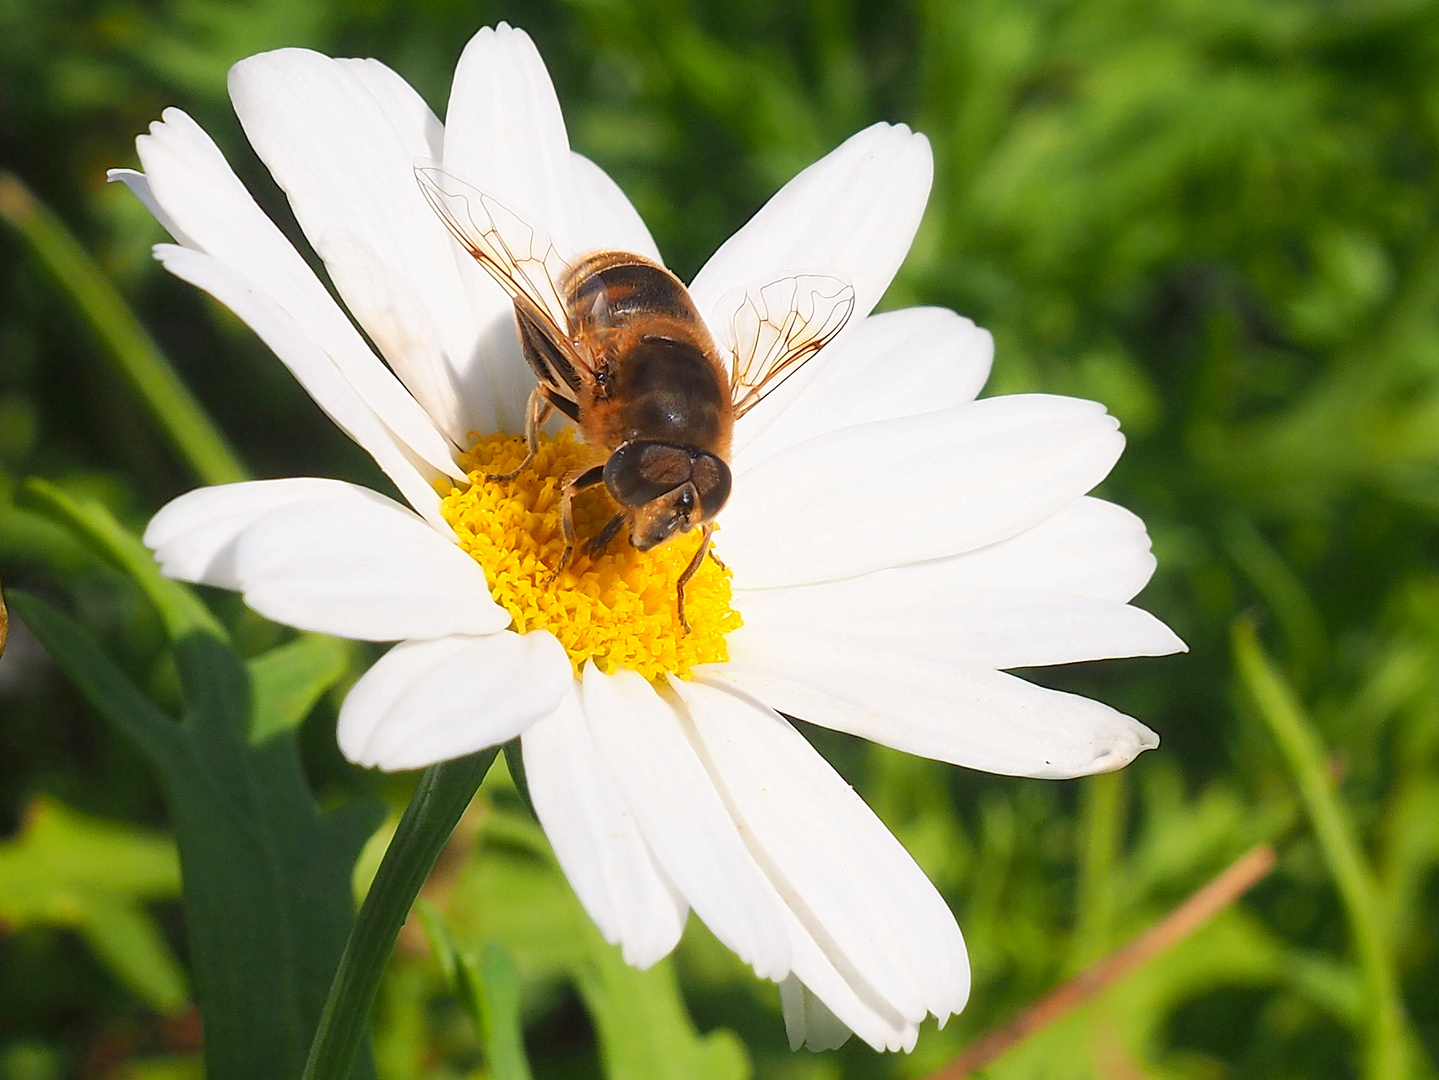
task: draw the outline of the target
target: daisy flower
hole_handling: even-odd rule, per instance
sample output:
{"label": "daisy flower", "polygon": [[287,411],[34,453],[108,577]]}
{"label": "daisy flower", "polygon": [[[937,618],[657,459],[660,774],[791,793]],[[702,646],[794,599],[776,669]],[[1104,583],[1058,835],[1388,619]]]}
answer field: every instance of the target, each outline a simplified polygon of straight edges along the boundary
{"label": "daisy flower", "polygon": [[[1096,701],[1034,686],[1005,669],[1182,650],[1165,625],[1129,603],[1155,568],[1143,523],[1124,509],[1088,496],[1122,452],[1117,423],[1095,402],[1035,394],[975,400],[991,364],[991,336],[952,312],[928,307],[870,314],[907,253],[926,203],[933,168],[927,140],[900,124],[868,127],[793,179],[711,258],[688,288],[723,352],[734,333],[719,313],[730,291],[813,272],[851,284],[855,310],[844,331],[794,378],[737,422],[731,459],[734,481],[714,547],[685,593],[692,634],[677,622],[674,584],[696,549],[697,533],[642,553],[622,539],[548,580],[560,557],[559,488],[595,454],[565,430],[544,433],[536,460],[507,483],[489,479],[522,461],[524,405],[535,380],[520,354],[511,302],[446,230],[416,185],[415,162],[436,161],[575,252],[615,248],[661,259],[647,229],[616,183],[569,146],[553,84],[528,36],[504,25],[477,33],[459,61],[443,126],[416,92],[384,64],[287,49],[247,58],[230,72],[230,94],[247,137],[281,188],[343,306],[247,192],[210,138],[185,113],[171,108],[136,143],[143,171],[115,170],[176,240],[155,250],[168,271],[208,292],[260,335],[323,410],[375,459],[409,505],[332,478],[276,479],[201,489],[170,502],[144,536],[168,576],[240,591],[255,611],[292,627],[396,645],[358,681],[341,708],[338,742],[349,759],[384,769],[414,769],[520,737],[530,795],[557,857],[589,914],[630,963],[647,967],[673,950],[691,909],[762,978],[777,980],[792,1044],[837,1045],[852,1031],[874,1048],[913,1048],[921,1020],[960,1011],[970,990],[966,948],[950,909],[896,839],[785,717],[790,716],[956,765],[1011,775],[1066,778],[1120,767],[1159,740],[1146,726]],[[581,538],[611,513],[602,490],[576,502]]]}

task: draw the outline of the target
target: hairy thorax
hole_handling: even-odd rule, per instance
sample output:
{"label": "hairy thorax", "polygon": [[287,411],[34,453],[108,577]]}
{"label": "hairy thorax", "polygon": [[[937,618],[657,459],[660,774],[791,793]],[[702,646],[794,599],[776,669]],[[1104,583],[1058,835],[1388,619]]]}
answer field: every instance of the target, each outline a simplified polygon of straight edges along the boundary
{"label": "hairy thorax", "polygon": [[647,440],[698,447],[727,457],[732,423],[728,406],[728,385],[714,343],[683,285],[664,269],[625,253],[596,253],[573,270],[569,303],[579,315],[579,335],[600,342],[604,356],[601,380],[579,404],[586,441],[613,449],[632,440]]}
{"label": "hairy thorax", "polygon": [[714,449],[727,449],[728,433],[725,428],[723,387],[711,360],[694,344],[646,335],[631,348],[623,364],[617,366],[611,379],[612,398],[620,403],[611,416],[606,434],[615,443],[643,439]]}

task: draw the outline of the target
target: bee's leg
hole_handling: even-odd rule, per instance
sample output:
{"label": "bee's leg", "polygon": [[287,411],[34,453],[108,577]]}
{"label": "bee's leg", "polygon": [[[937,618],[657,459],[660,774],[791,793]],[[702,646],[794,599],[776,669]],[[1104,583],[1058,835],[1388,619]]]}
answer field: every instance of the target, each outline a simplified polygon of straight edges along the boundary
{"label": "bee's leg", "polygon": [[562,533],[566,543],[561,559],[555,568],[546,579],[544,585],[549,586],[554,582],[567,566],[573,554],[575,545],[575,535],[572,506],[573,499],[579,492],[603,482],[603,465],[598,465],[586,471],[568,483],[563,490],[561,519]]}
{"label": "bee's leg", "polygon": [[714,530],[714,523],[709,523],[702,528],[701,543],[696,553],[677,582],[677,608],[680,621],[685,633],[691,632],[691,628],[685,615],[684,604],[684,593],[686,585],[699,569],[710,546],[711,537]]}
{"label": "bee's leg", "polygon": [[552,404],[545,395],[541,386],[536,385],[529,397],[526,408],[525,437],[527,448],[526,456],[517,468],[505,474],[487,473],[485,479],[489,481],[506,482],[512,480],[532,462],[537,453],[540,425],[544,423],[553,410]]}
{"label": "bee's leg", "polygon": [[727,566],[719,557],[711,545],[707,550],[708,557],[723,571],[727,571]]}
{"label": "bee's leg", "polygon": [[596,556],[604,552],[625,521],[624,513],[617,514],[606,524],[602,530],[588,541],[585,546],[585,555]]}

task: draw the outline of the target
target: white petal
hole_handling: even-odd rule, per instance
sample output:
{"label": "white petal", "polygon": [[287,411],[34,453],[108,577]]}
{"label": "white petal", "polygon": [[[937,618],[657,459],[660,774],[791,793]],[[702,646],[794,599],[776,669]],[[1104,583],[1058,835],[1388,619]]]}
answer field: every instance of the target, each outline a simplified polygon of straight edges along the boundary
{"label": "white petal", "polygon": [[931,1012],[942,1019],[960,1010],[968,998],[970,978],[964,942],[949,907],[901,845],[858,795],[789,723],[772,710],[718,685],[674,680],[670,686],[684,702],[700,746],[754,856],[789,907],[858,994],[875,998],[914,1024]]}
{"label": "white petal", "polygon": [[832,580],[883,568],[971,551],[1029,529],[1094,487],[1110,470],[1124,446],[1115,421],[1098,403],[1045,395],[1014,395],[983,400],[926,414],[859,425],[814,438],[777,454],[743,475],[721,517],[720,552],[735,571],[736,587],[757,588]]}
{"label": "white petal", "polygon": [[1156,566],[1144,524],[1135,514],[1115,504],[1087,496],[1069,504],[1034,527],[995,544],[930,564],[934,572],[953,588],[984,586],[1042,589],[1125,602],[1135,597],[1149,580]]}
{"label": "white petal", "polygon": [[[581,218],[588,208],[579,207],[575,157],[570,150],[559,103],[544,64],[528,35],[505,24],[480,30],[469,42],[458,61],[447,111],[443,165],[447,170],[489,194],[523,220],[539,227],[573,256],[582,237]],[[519,351],[510,300],[456,243],[452,249],[470,298],[481,337],[473,366],[459,377],[463,391],[482,384],[492,396],[498,429],[518,433],[523,430],[523,408],[535,380]]]}
{"label": "white petal", "polygon": [[815,1052],[839,1049],[853,1033],[810,991],[792,974],[780,983],[781,1002],[790,1050],[795,1051],[803,1047]]}
{"label": "white petal", "polygon": [[[791,943],[793,977],[810,992],[813,1002],[801,1002],[807,1005],[820,1004],[823,1010],[808,1011],[804,1022],[820,1026],[814,1035],[820,1044],[835,1041],[838,1036],[823,1013],[829,1013],[833,1021],[849,1029],[876,1051],[912,1051],[918,1038],[918,1026],[906,1020],[866,988],[855,986],[846,975],[841,973],[824,950],[787,906],[784,910]],[[787,1029],[792,1017],[786,1011]],[[787,980],[780,985],[782,994]]]}
{"label": "white petal", "polygon": [[379,60],[346,58],[332,61],[344,67],[352,78],[367,88],[385,115],[390,127],[415,154],[437,158],[442,154],[444,134],[442,125],[423,98],[397,73]]}
{"label": "white petal", "polygon": [[737,592],[734,603],[746,626],[767,635],[816,632],[866,641],[875,650],[922,655],[940,661],[951,659],[995,669],[1046,666],[1120,657],[1165,655],[1186,649],[1182,641],[1153,615],[1121,602],[1039,589],[956,584],[945,570],[960,558],[921,563],[816,585]]}
{"label": "white petal", "polygon": [[251,56],[232,67],[228,83],[235,109],[253,146],[287,196],[300,226],[324,261],[343,300],[417,399],[455,442],[465,442],[466,424],[451,368],[467,365],[478,334],[452,254],[452,241],[422,195],[413,173],[414,160],[434,155],[432,139],[439,126],[418,96],[397,75],[378,79],[382,65],[336,61],[310,50],[290,48]]}
{"label": "white petal", "polygon": [[135,195],[158,222],[178,243],[191,248],[197,246],[169,216],[156,200],[144,173],[131,169],[113,168],[106,171],[107,182],[121,182]]}
{"label": "white petal", "polygon": [[291,626],[359,640],[392,641],[414,638],[432,639],[455,634],[492,634],[510,625],[511,615],[492,600],[483,570],[473,558],[412,513],[379,495],[356,488],[345,498],[297,502],[268,512],[236,537],[228,572],[243,590],[247,604],[266,617]]}
{"label": "white petal", "polygon": [[956,406],[973,400],[987,379],[993,354],[993,341],[989,333],[951,311],[939,308],[910,308],[864,318],[848,335],[828,347],[736,424],[732,466],[737,477],[782,450],[816,436],[863,423],[913,415]]}
{"label": "white petal", "polygon": [[176,239],[226,265],[297,324],[375,414],[403,444],[435,470],[463,478],[452,460],[453,448],[401,384],[376,357],[301,256],[249,196],[213,142],[190,117],[176,109],[166,109],[163,121],[151,125],[150,134],[135,141],[154,199],[180,232]]}
{"label": "white petal", "polygon": [[235,483],[196,489],[169,501],[149,522],[142,540],[153,552],[167,577],[229,589],[239,589],[243,586],[233,577],[232,543],[246,529],[271,511],[296,503],[341,500],[367,501],[376,494],[368,489],[333,479],[303,477]]}
{"label": "white petal", "polygon": [[[496,420],[492,414],[476,417],[461,399],[456,371],[433,308],[420,289],[426,284],[409,279],[405,269],[368,244],[362,237],[338,225],[315,240],[315,247],[325,262],[335,286],[351,310],[355,312],[373,342],[402,377],[408,390],[456,445],[471,445],[470,432],[493,431]],[[460,298],[456,306],[468,307],[468,299]]]}
{"label": "white petal", "polygon": [[[831,153],[797,175],[716,252],[694,280],[690,290],[702,315],[709,319],[720,299],[733,288],[765,282],[798,272],[831,274],[855,286],[855,321],[869,314],[889,285],[907,253],[922,216],[932,180],[932,156],[927,138],[903,126],[878,123],[856,134]],[[713,326],[722,350],[731,342],[729,326]]]}
{"label": "white petal", "polygon": [[342,706],[338,726],[339,747],[350,761],[391,771],[423,767],[508,741],[556,709],[573,682],[569,660],[559,642],[545,631],[520,635],[507,631],[480,637],[463,636],[401,643],[379,660],[356,684]]}
{"label": "white petal", "polygon": [[444,166],[500,201],[512,212],[565,244],[580,232],[573,223],[580,212],[575,203],[574,166],[560,106],[547,71],[531,39],[524,31],[504,25],[479,30],[465,47],[456,69],[446,116]]}
{"label": "white petal", "polygon": [[1158,737],[1138,721],[1089,699],[1036,686],[1014,676],[954,661],[947,662],[878,650],[863,641],[837,635],[823,638],[763,633],[744,626],[728,636],[730,662],[697,669],[700,676],[734,685],[790,716],[843,731],[911,753],[993,773],[1064,779],[1123,767],[1141,751],[1158,746]]}
{"label": "white petal", "polygon": [[630,670],[604,675],[591,662],[583,673],[583,703],[592,736],[611,778],[623,796],[655,858],[673,884],[711,931],[763,978],[780,979],[790,970],[790,953],[781,906],[748,853],[729,814],[684,733],[679,717],[644,678]]}
{"label": "white petal", "polygon": [[660,253],[648,229],[637,211],[615,181],[597,165],[577,152],[571,156],[579,211],[576,234],[568,239],[573,249],[578,252],[605,249],[628,251],[646,256],[656,262],[663,264]]}
{"label": "white petal", "polygon": [[156,255],[169,272],[209,293],[238,316],[265,342],[330,418],[371,455],[404,496],[439,532],[453,535],[439,512],[439,497],[399,439],[377,417],[357,391],[289,313],[237,271],[205,253],[169,245],[157,245]]}
{"label": "white petal", "polygon": [[522,736],[525,773],[534,807],[566,876],[607,940],[620,945],[626,962],[644,970],[668,954],[680,940],[689,908],[661,873],[621,795],[608,776],[585,721],[575,684],[555,712],[531,725]]}

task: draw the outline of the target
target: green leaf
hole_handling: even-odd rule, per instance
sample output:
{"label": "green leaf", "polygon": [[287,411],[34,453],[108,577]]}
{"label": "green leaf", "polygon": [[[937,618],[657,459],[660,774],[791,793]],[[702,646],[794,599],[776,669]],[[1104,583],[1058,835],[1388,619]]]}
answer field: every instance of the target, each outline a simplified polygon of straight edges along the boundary
{"label": "green leaf", "polygon": [[433,904],[429,900],[421,899],[414,904],[413,912],[419,919],[446,982],[458,993],[461,988],[458,957],[455,946],[444,925],[443,918]]}
{"label": "green leaf", "polygon": [[143,904],[148,901],[174,898],[180,893],[180,868],[173,842],[152,832],[84,816],[49,798],[40,797],[28,805],[20,834],[0,845],[0,923],[14,930],[37,925],[63,926],[79,932],[111,970],[157,1012],[173,1014],[185,1009],[189,999],[184,974]]}
{"label": "green leaf", "polygon": [[[197,994],[205,1024],[205,1055],[208,1080],[249,1080],[257,1076],[299,1076],[354,916],[350,871],[367,834],[378,824],[383,807],[363,804],[345,814],[322,815],[307,786],[293,737],[282,732],[258,747],[249,744],[250,698],[247,669],[222,640],[196,629],[178,641],[175,650],[188,710],[183,724],[176,724],[148,702],[73,621],[33,597],[11,594],[15,610],[96,708],[135,740],[151,759],[164,789],[181,857],[184,908]],[[351,1075],[372,1076],[372,1065],[364,1057]]]}
{"label": "green leaf", "polygon": [[531,1080],[531,1073],[524,1048],[519,973],[509,952],[498,942],[485,942],[478,959],[469,951],[456,947],[438,910],[428,901],[420,900],[415,907],[446,980],[470,1016],[481,1042],[493,1080]]}
{"label": "green leaf", "polygon": [[1405,1012],[1393,958],[1384,926],[1373,873],[1365,858],[1351,813],[1329,774],[1327,749],[1292,688],[1267,655],[1252,624],[1238,619],[1233,627],[1232,642],[1238,675],[1279,747],[1292,774],[1340,899],[1346,908],[1358,967],[1364,973],[1369,999],[1369,1018],[1365,1064],[1370,1080],[1387,1080],[1411,1075],[1411,1048],[1418,1045]]}
{"label": "green leaf", "polygon": [[162,575],[151,553],[98,502],[81,502],[47,481],[31,477],[21,488],[22,502],[66,527],[89,547],[130,576],[154,606],[161,617],[172,640],[178,640],[193,632],[205,633],[223,640],[227,636],[222,626],[189,588]]}
{"label": "green leaf", "polygon": [[483,1005],[482,1036],[493,1080],[531,1080],[531,1073],[524,1049],[519,975],[513,959],[504,946],[496,942],[488,942],[483,946],[478,965],[469,953],[462,956],[462,971],[471,988],[471,995]]}
{"label": "green leaf", "polygon": [[248,662],[253,702],[249,738],[252,743],[259,744],[282,732],[292,731],[301,724],[322,695],[344,676],[350,665],[353,649],[349,642],[320,634],[305,634],[291,642],[275,648]]}
{"label": "green leaf", "polygon": [[203,1062],[197,1057],[182,1056],[178,1057],[159,1057],[132,1059],[111,1075],[111,1080],[205,1080]]}
{"label": "green leaf", "polygon": [[8,493],[0,502],[0,559],[11,562],[39,563],[50,567],[58,574],[70,573],[95,565],[98,560],[95,554],[76,540],[69,530],[60,526],[45,516],[16,506]]}
{"label": "green leaf", "polygon": [[7,1080],[58,1080],[66,1075],[66,1056],[60,1048],[43,1043],[26,1040],[15,1040],[0,1050],[0,1076]]}
{"label": "green leaf", "polygon": [[520,740],[516,738],[504,744],[503,750],[505,765],[516,792],[519,798],[533,819],[538,820],[528,788],[521,749]]}
{"label": "green leaf", "polygon": [[193,749],[179,725],[141,694],[110,661],[75,622],[36,597],[11,589],[6,595],[13,610],[70,677],[88,701],[140,747],[164,776],[181,774],[195,766]]}
{"label": "green leaf", "polygon": [[483,818],[483,849],[457,880],[447,911],[447,926],[463,952],[496,941],[505,946],[526,980],[566,979],[576,986],[593,1020],[607,1080],[746,1080],[752,1069],[742,1042],[731,1032],[724,1030],[698,1034],[683,1001],[672,961],[666,960],[643,972],[626,965],[617,947],[607,943],[581,906],[552,855],[540,829],[525,815],[491,806]]}
{"label": "green leaf", "polygon": [[[363,829],[339,828],[321,814],[308,789],[293,738],[282,733],[256,748],[247,741],[250,709],[246,669],[228,648],[213,638],[195,635],[178,643],[175,654],[192,713],[190,717],[200,772],[186,777],[171,777],[172,807],[185,865],[185,900],[202,999],[219,1000],[206,1015],[207,1065],[222,1061],[228,1076],[299,1076],[354,917],[349,874],[363,841]],[[382,809],[376,804],[368,810],[371,830],[378,824]],[[210,1058],[210,1047],[218,1040],[223,1048]]]}
{"label": "green leaf", "polygon": [[117,292],[58,217],[41,204],[12,174],[0,174],[0,214],[29,244],[92,327],[122,376],[131,384],[178,455],[202,483],[217,484],[246,479],[247,473],[228,443]]}
{"label": "green leaf", "polygon": [[129,905],[96,901],[86,907],[77,920],[76,927],[99,957],[124,981],[158,1012],[174,1015],[183,1012],[190,1002],[186,978],[155,923],[148,914]]}
{"label": "green leaf", "polygon": [[608,1080],[746,1080],[752,1073],[744,1046],[736,1035],[723,1029],[699,1036],[685,1007],[672,961],[667,959],[642,972],[625,963],[616,947],[606,944],[593,924],[586,920],[587,953],[574,967],[575,980],[597,1031]]}

